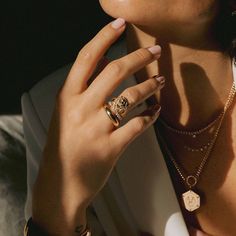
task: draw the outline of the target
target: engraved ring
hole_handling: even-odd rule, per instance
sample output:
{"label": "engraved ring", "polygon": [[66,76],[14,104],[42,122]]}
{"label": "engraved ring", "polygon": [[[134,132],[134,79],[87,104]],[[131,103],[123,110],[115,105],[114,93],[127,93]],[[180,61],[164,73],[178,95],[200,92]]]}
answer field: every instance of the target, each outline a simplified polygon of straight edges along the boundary
{"label": "engraved ring", "polygon": [[105,108],[106,113],[111,120],[115,127],[119,126],[119,125],[121,121],[124,117],[127,111],[130,104],[127,98],[123,96],[119,96],[119,97],[112,98],[112,100],[108,102],[108,103],[104,105],[104,110]]}

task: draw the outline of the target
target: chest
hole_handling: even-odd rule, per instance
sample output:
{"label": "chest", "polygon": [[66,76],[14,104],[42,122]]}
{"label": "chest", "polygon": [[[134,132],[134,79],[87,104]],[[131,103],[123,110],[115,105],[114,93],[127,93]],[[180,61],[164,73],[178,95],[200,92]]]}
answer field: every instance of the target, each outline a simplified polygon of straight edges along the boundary
{"label": "chest", "polygon": [[[234,105],[233,111],[228,114],[222,126],[215,145],[209,158],[203,170],[196,188],[201,197],[201,208],[191,214],[182,207],[183,214],[187,223],[200,228],[211,235],[224,236],[232,236],[236,234],[236,226],[234,222],[236,222],[236,143],[236,110]],[[180,197],[185,190],[178,174],[173,167],[172,176],[178,197],[181,203],[181,197]],[[179,162],[184,163],[186,168],[192,170],[199,165],[199,160],[194,160],[185,156],[179,156]]]}

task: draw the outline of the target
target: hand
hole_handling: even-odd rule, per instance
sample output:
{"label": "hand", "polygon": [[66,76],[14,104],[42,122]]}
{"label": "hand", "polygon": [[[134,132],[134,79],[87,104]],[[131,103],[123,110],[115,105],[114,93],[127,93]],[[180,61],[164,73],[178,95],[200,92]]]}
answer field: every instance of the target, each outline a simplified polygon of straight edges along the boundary
{"label": "hand", "polygon": [[[87,84],[99,61],[107,50],[123,32],[125,28],[125,23],[121,18],[114,22],[107,25],[80,51],[64,85],[58,95],[48,134],[48,138],[38,176],[33,191],[33,220],[53,235],[77,235],[74,228],[83,229],[86,223],[85,211],[88,206],[106,182],[120,155],[134,139],[145,131],[158,118],[160,106],[156,105],[129,121],[123,126],[116,129],[105,112],[103,106],[106,99],[116,88],[119,84],[129,76],[160,57],[160,47],[156,46],[147,49],[142,48],[130,54],[109,63],[94,80],[89,86]],[[130,110],[158,91],[164,84],[163,78],[151,78],[142,83],[127,89],[121,93],[130,101]]]}

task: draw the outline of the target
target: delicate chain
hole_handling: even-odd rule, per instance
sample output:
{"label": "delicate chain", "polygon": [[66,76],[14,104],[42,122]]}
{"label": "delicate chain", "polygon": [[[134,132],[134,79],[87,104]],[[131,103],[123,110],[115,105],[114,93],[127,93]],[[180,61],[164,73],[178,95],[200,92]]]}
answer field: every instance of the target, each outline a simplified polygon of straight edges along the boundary
{"label": "delicate chain", "polygon": [[202,152],[207,149],[210,145],[212,141],[213,140],[210,141],[206,144],[204,144],[201,146],[197,148],[189,147],[191,146],[184,145],[184,149],[190,152]]}
{"label": "delicate chain", "polygon": [[[216,142],[222,123],[225,116],[226,112],[231,105],[234,99],[236,91],[235,83],[233,83],[231,90],[223,111],[222,116],[218,125],[212,141],[211,144],[207,150],[207,151],[202,160],[195,174],[193,175],[185,176],[187,175],[182,173],[184,172],[183,170],[179,165],[173,156],[166,144],[163,138],[159,135],[160,138],[165,147],[167,153],[175,168],[185,184],[187,184],[190,188],[195,186],[197,183],[199,179],[200,174],[201,174],[204,167]],[[192,185],[189,181],[190,178],[193,178],[194,182]]]}
{"label": "delicate chain", "polygon": [[190,131],[180,130],[175,128],[171,126],[165,121],[160,117],[159,118],[160,123],[168,129],[175,133],[185,135],[193,136],[195,139],[196,135],[198,135],[209,129],[211,127],[222,117],[223,113],[223,111],[217,116],[218,117],[206,126],[198,130]]}

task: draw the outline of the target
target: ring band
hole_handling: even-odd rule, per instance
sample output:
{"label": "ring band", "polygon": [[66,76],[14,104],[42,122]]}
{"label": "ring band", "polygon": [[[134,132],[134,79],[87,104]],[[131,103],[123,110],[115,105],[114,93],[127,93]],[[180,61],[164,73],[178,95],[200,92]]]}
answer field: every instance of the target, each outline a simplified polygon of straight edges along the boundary
{"label": "ring band", "polygon": [[104,106],[105,110],[107,114],[111,120],[112,122],[116,127],[120,125],[120,123],[127,111],[129,106],[130,106],[129,102],[127,98],[123,96],[119,96],[119,97],[112,98],[112,100],[106,104]]}
{"label": "ring band", "polygon": [[112,113],[112,112],[107,104],[103,106],[105,107],[104,108],[106,112],[106,113],[116,128],[117,127],[120,125],[120,121],[116,115]]}
{"label": "ring band", "polygon": [[112,113],[116,115],[120,121],[122,120],[127,111],[130,104],[129,103],[128,99],[126,97],[122,96],[117,96],[119,97],[112,98],[112,99],[108,104],[110,107],[110,111],[111,109]]}

